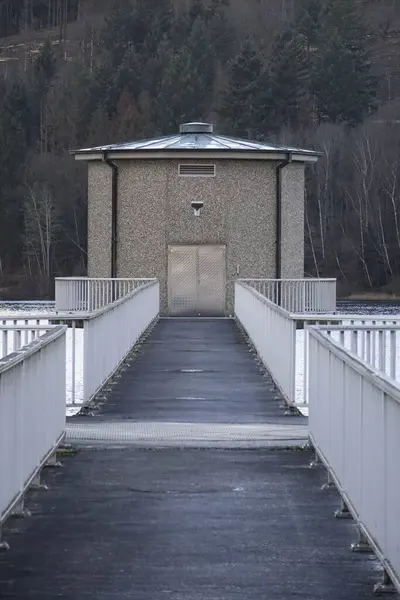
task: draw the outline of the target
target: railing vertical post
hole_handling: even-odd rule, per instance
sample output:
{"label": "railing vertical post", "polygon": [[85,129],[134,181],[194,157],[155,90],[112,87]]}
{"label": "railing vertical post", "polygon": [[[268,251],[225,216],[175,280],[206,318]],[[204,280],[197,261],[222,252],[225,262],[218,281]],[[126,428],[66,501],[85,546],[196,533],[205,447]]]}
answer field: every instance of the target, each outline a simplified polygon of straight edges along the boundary
{"label": "railing vertical post", "polygon": [[85,279],[84,284],[84,293],[83,298],[84,302],[84,306],[83,310],[89,311],[89,313],[92,309],[91,300],[89,294],[89,281]]}
{"label": "railing vertical post", "polygon": [[8,354],[8,334],[7,330],[3,330],[2,335],[2,348],[1,357],[2,357]]}
{"label": "railing vertical post", "polygon": [[368,330],[365,332],[366,336],[366,362],[369,364],[371,364],[371,360],[372,356],[371,351],[371,331]]}
{"label": "railing vertical post", "polygon": [[71,356],[72,366],[71,364],[72,371],[71,375],[72,395],[72,404],[75,405],[76,397],[75,389],[76,387],[76,323],[74,319],[72,322],[72,336],[71,334],[72,342],[72,349]]}
{"label": "railing vertical post", "polygon": [[385,341],[385,336],[386,332],[382,331],[378,331],[379,353],[379,367],[381,371],[386,372],[386,362]]}
{"label": "railing vertical post", "polygon": [[278,306],[282,306],[282,281],[280,280],[278,281],[277,282],[277,296],[276,303]]}
{"label": "railing vertical post", "polygon": [[291,374],[290,373],[291,381],[291,395],[289,398],[290,402],[294,405],[296,402],[296,323],[292,318],[291,323],[292,330],[291,337],[292,337],[291,344],[290,360],[291,362],[290,370]]}
{"label": "railing vertical post", "polygon": [[89,321],[85,320],[83,324],[83,382],[83,403],[89,402],[90,394],[90,384],[89,386],[90,378],[90,367],[91,363],[90,358]]}
{"label": "railing vertical post", "polygon": [[308,326],[304,325],[304,370],[303,379],[304,383],[303,396],[303,403],[308,405],[309,372],[309,348],[310,338],[308,328]]}
{"label": "railing vertical post", "polygon": [[[371,334],[371,348],[372,362],[372,366],[377,367],[376,345],[376,331],[372,329]],[[373,320],[373,326],[375,326],[375,322]]]}
{"label": "railing vertical post", "polygon": [[[361,346],[361,343],[360,332],[354,329],[351,333],[351,351],[353,351],[358,357],[359,355],[360,350]],[[351,320],[350,325],[353,325],[353,322]]]}
{"label": "railing vertical post", "polygon": [[390,334],[390,375],[394,380],[396,377],[396,331],[391,329]]}

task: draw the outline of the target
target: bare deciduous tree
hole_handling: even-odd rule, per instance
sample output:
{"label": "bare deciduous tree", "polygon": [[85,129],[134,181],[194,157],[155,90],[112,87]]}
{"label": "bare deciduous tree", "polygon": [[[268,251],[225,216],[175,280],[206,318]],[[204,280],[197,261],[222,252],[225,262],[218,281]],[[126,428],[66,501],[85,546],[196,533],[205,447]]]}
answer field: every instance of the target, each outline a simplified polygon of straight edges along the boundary
{"label": "bare deciduous tree", "polygon": [[52,271],[52,261],[54,249],[57,238],[58,221],[55,209],[54,200],[48,186],[44,185],[36,185],[29,188],[24,208],[24,215],[25,227],[24,236],[26,260],[27,269],[31,277],[38,275],[40,279],[41,285],[44,290],[48,289],[51,283]]}

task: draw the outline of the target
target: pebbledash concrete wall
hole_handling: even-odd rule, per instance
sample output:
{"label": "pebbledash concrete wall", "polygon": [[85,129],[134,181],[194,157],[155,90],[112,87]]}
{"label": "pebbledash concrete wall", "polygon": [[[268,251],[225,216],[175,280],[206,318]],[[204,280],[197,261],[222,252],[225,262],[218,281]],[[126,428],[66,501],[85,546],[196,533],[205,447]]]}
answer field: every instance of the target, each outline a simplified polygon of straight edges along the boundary
{"label": "pebbledash concrete wall", "polygon": [[112,212],[111,196],[112,182],[112,175],[110,167],[100,162],[94,162],[89,164],[88,175],[88,275],[92,277],[110,277],[111,269],[111,246],[112,224],[111,218]]}
{"label": "pebbledash concrete wall", "polygon": [[282,228],[281,251],[282,256],[281,271],[281,277],[284,279],[299,278],[304,278],[304,212],[305,190],[305,167],[304,163],[293,163],[285,168],[282,173]]}
{"label": "pebbledash concrete wall", "polygon": [[[211,244],[226,245],[227,268],[227,313],[233,314],[233,287],[235,278],[275,278],[276,226],[276,163],[262,160],[218,160],[178,160],[119,160],[118,237],[117,273],[119,277],[156,277],[160,280],[162,313],[167,313],[167,270],[168,246],[179,244]],[[111,268],[111,169],[103,163],[89,163],[88,274],[92,277],[110,276]],[[304,164],[291,164],[285,170],[283,179],[282,216],[282,273],[284,277],[303,277],[304,211]],[[216,177],[179,177],[178,164],[216,164]],[[199,198],[205,203],[200,218],[194,217],[190,202]]]}

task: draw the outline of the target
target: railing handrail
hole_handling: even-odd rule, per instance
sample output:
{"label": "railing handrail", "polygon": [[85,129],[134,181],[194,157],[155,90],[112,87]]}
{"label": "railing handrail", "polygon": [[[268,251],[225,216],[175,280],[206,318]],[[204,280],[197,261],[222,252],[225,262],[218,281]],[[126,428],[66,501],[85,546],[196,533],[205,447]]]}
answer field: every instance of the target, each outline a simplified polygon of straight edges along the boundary
{"label": "railing handrail", "polygon": [[[71,311],[67,313],[56,312],[54,313],[33,313],[28,316],[24,315],[15,316],[7,315],[0,315],[0,323],[6,321],[29,321],[62,320],[78,320],[82,319],[82,315],[84,315],[87,313],[77,311],[73,312]],[[19,328],[19,324],[15,325]]]}
{"label": "railing handrail", "polygon": [[34,354],[64,334],[68,327],[64,325],[58,326],[53,326],[49,325],[50,330],[28,344],[24,346],[19,350],[8,354],[0,359],[0,375],[18,364]]}
{"label": "railing handrail", "polygon": [[308,326],[309,334],[318,340],[323,346],[349,365],[361,375],[379,387],[385,393],[391,396],[396,402],[400,404],[400,384],[384,373],[371,366],[349,349],[342,346],[339,342],[323,333],[320,326]]}
{"label": "railing handrail", "polygon": [[103,278],[81,277],[55,277],[55,281],[114,281],[118,282],[123,281],[157,281],[157,278],[141,277],[143,278]]}
{"label": "railing handrail", "polygon": [[239,282],[255,281],[260,282],[334,282],[338,281],[334,278],[315,278],[309,277],[311,278],[283,278],[279,279],[271,278],[245,278],[247,279],[240,278],[236,280]]}
{"label": "railing handrail", "polygon": [[291,317],[291,313],[285,309],[276,304],[267,298],[262,294],[252,287],[245,282],[247,280],[237,280],[236,283],[242,286],[249,291],[263,303],[268,306],[272,309],[286,317],[289,318]]}
{"label": "railing handrail", "polygon": [[379,331],[383,330],[394,331],[400,330],[400,321],[392,325],[388,324],[378,325],[369,325],[365,324],[355,325],[317,325],[319,331]]}
{"label": "railing handrail", "polygon": [[85,315],[85,320],[90,320],[95,318],[116,308],[122,304],[136,295],[144,291],[150,287],[158,284],[158,279],[153,279],[153,280],[133,290],[125,295],[121,298],[111,303],[99,308],[89,312],[84,313]]}
{"label": "railing handrail", "polygon": [[44,325],[25,325],[27,324],[21,325],[1,325],[0,323],[0,331],[26,331],[24,330],[31,331],[41,331],[50,327],[52,327],[52,325],[42,324]]}
{"label": "railing handrail", "polygon": [[333,321],[375,321],[379,322],[384,321],[400,322],[400,312],[397,317],[396,315],[387,316],[383,315],[363,314],[350,314],[337,312],[335,313],[290,313],[292,318],[299,321]]}

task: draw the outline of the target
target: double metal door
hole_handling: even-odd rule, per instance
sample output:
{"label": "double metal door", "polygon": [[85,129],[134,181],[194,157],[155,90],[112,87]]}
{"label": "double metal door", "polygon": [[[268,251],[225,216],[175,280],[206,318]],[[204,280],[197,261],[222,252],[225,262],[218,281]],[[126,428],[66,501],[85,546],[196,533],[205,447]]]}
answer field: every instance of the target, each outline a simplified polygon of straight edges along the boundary
{"label": "double metal door", "polygon": [[200,245],[196,246],[170,246],[168,250],[168,299],[169,315],[174,316],[221,316],[225,314],[226,298],[226,275],[225,246]]}

